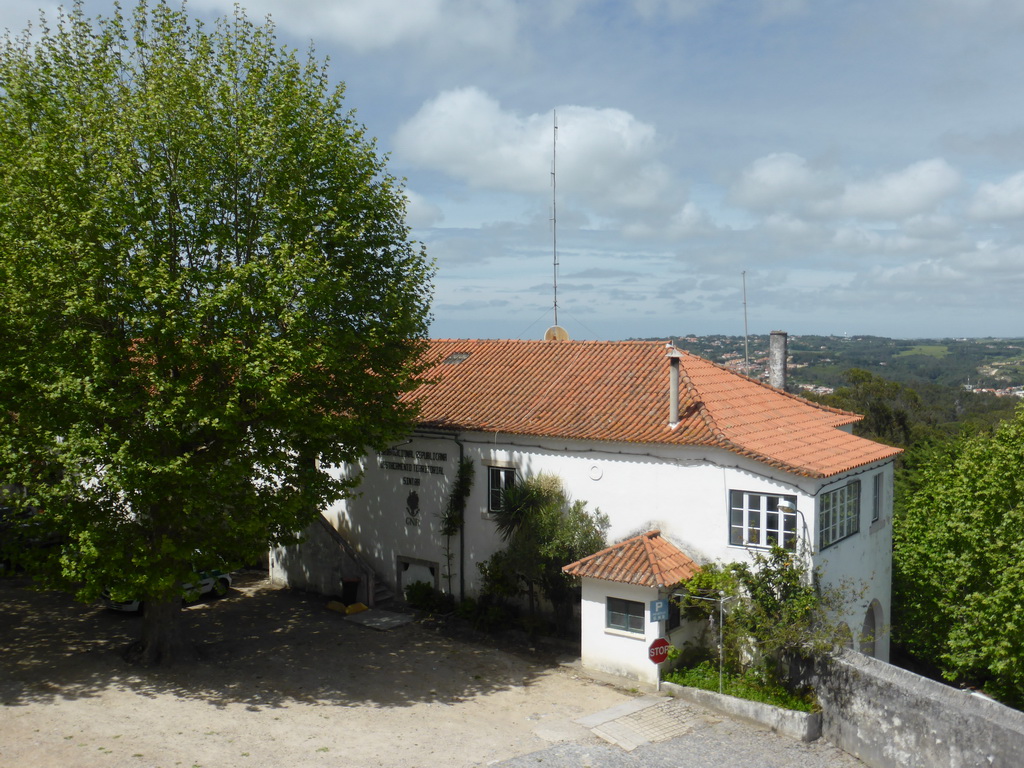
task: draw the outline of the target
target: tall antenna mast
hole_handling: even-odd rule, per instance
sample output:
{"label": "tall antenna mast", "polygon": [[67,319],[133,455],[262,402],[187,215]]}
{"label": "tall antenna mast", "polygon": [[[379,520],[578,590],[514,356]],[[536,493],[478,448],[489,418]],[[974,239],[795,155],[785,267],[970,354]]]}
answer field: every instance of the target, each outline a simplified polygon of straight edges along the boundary
{"label": "tall antenna mast", "polygon": [[554,325],[558,327],[558,271],[559,263],[557,245],[557,205],[556,162],[557,140],[557,111],[553,111],[553,136],[551,177],[552,199],[552,236],[553,258],[553,303]]}
{"label": "tall antenna mast", "polygon": [[556,110],[553,114],[553,137],[551,175],[552,199],[551,212],[553,263],[553,302],[554,324],[545,332],[544,339],[549,340],[569,340],[569,333],[558,325],[558,280],[559,260],[557,242],[557,189],[556,182],[557,120]]}

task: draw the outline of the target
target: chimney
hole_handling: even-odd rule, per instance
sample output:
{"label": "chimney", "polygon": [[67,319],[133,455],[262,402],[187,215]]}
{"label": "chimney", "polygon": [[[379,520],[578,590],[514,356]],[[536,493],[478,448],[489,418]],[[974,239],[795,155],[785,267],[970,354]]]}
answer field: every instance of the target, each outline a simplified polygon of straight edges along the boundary
{"label": "chimney", "polygon": [[770,337],[768,371],[768,383],[777,389],[785,390],[787,385],[786,365],[787,361],[787,333],[783,331],[772,331]]}
{"label": "chimney", "polygon": [[670,343],[665,346],[669,349],[668,355],[670,358],[670,409],[669,426],[673,428],[679,423],[680,417],[680,352]]}

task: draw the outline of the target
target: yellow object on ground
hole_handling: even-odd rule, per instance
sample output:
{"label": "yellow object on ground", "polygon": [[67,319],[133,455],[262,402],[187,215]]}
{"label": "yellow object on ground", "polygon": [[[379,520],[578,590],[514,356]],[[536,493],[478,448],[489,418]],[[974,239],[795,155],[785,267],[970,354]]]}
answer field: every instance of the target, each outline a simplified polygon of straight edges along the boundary
{"label": "yellow object on ground", "polygon": [[345,612],[347,615],[351,615],[357,613],[368,610],[368,608],[365,604],[359,603],[355,603],[348,606]]}

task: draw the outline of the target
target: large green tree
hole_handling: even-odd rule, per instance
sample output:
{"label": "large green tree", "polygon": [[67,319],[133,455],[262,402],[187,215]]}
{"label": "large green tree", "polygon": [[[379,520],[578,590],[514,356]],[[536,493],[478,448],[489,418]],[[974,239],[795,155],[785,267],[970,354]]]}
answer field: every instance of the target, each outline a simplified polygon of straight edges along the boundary
{"label": "large green tree", "polygon": [[933,461],[922,468],[919,486],[894,520],[894,639],[913,654],[938,667],[945,677],[984,686],[990,693],[1015,706],[1024,704],[1024,445],[1024,407],[1020,407],[1014,419],[1003,423],[993,432],[965,436],[947,450],[935,453]]}
{"label": "large green tree", "polygon": [[272,24],[253,25],[241,10],[207,28],[165,3],[142,1],[130,14],[90,19],[79,2],[48,25],[0,43],[0,484],[8,486],[9,503],[40,511],[33,521],[62,543],[35,564],[88,601],[108,587],[146,599],[140,655],[147,662],[171,661],[190,647],[181,633],[180,594],[195,569],[244,564],[307,525],[321,505],[344,494],[348,487],[326,470],[392,441],[406,429],[413,410],[398,400],[419,378],[418,354],[428,320],[432,267],[421,247],[409,240],[403,190],[312,52],[302,59],[276,43]]}

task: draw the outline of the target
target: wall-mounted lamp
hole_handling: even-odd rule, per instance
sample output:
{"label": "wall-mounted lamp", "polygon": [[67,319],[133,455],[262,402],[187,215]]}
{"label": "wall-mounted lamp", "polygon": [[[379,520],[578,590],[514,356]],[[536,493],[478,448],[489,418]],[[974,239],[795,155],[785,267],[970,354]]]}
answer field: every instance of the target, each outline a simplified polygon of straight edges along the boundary
{"label": "wall-mounted lamp", "polygon": [[815,552],[814,544],[811,538],[808,524],[803,512],[796,508],[796,506],[787,502],[783,502],[778,505],[778,510],[786,514],[793,514],[799,516],[803,527],[804,537],[808,546],[809,554],[813,556]]}

